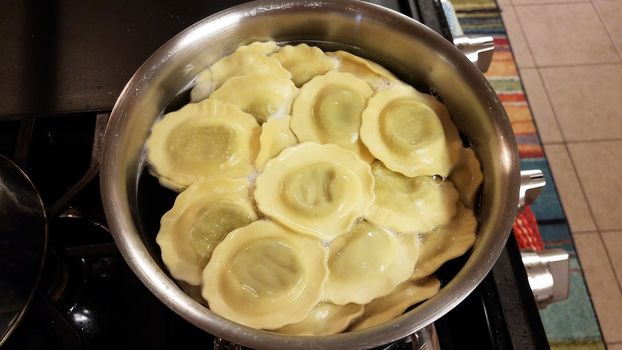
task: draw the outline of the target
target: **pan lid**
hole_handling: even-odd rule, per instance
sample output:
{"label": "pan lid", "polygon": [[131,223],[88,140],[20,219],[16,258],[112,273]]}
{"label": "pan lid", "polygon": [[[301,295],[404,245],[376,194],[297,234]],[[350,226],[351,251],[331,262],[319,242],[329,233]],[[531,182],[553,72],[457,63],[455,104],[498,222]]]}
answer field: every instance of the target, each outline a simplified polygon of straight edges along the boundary
{"label": "pan lid", "polygon": [[21,319],[36,287],[43,264],[46,249],[47,237],[47,229],[45,211],[42,200],[31,181],[19,167],[0,154],[0,346],[5,340]]}

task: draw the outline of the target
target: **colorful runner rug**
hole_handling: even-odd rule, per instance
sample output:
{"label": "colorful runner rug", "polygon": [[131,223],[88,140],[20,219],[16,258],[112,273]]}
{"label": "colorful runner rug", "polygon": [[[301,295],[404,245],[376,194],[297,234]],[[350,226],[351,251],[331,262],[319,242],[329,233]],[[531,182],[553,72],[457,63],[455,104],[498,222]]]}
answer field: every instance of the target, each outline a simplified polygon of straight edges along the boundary
{"label": "colorful runner rug", "polygon": [[564,248],[570,255],[571,280],[569,299],[549,306],[540,313],[548,339],[552,349],[605,349],[600,330],[577,256],[568,225],[538,134],[519,76],[500,14],[500,10],[494,0],[450,0],[456,12],[459,24],[466,35],[490,35],[494,37],[496,47],[490,69],[485,75],[499,96],[509,116],[518,142],[521,161],[521,170],[540,169],[544,172],[547,184],[543,192],[531,208],[518,217],[514,225],[514,229],[518,242],[524,247],[535,249]]}

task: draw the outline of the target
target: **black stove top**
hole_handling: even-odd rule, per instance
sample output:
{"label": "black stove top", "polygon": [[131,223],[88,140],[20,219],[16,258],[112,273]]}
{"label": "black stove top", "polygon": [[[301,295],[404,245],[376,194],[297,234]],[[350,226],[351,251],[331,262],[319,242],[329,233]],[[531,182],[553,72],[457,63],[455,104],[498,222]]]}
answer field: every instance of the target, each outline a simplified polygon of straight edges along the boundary
{"label": "black stove top", "polygon": [[[11,34],[0,37],[1,47],[15,50],[0,50],[0,61],[7,62],[0,70],[0,153],[11,158],[24,168],[38,189],[48,209],[48,251],[41,281],[23,320],[5,344],[4,349],[170,349],[199,344],[209,349],[218,340],[177,316],[152,295],[132,273],[119,253],[107,229],[100,198],[97,165],[92,156],[92,146],[98,147],[108,113],[124,84],[147,56],[168,39],[196,21],[218,10],[233,5],[237,1],[133,1],[82,2],[65,0],[53,1],[34,7],[29,2],[10,1],[0,3],[0,29],[12,28]],[[516,349],[549,348],[515,241],[512,236],[496,265],[478,288],[459,306],[435,323],[442,349]],[[374,1],[394,8],[427,24],[447,38],[451,37],[438,0]],[[444,265],[438,275],[450,275],[464,263],[458,259]],[[411,349],[413,345],[402,339],[381,349]]]}
{"label": "black stove top", "polygon": [[[169,39],[194,23],[216,12],[243,2],[243,0],[209,1],[185,0],[170,1],[132,0],[83,1],[73,0],[53,0],[41,2],[31,1],[7,0],[0,2],[0,33],[12,33],[1,37],[0,64],[0,118],[11,116],[105,110],[110,110],[129,78],[150,55]],[[433,6],[434,1],[396,0],[377,0],[369,2],[379,3],[414,17],[424,19],[426,24],[447,37],[451,35],[447,26],[439,15],[442,11],[439,6]]]}

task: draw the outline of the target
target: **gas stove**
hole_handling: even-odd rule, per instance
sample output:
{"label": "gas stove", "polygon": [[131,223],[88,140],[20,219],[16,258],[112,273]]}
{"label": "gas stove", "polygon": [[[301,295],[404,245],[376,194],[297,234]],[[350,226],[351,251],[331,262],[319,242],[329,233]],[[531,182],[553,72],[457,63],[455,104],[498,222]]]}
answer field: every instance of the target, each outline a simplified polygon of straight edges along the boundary
{"label": "gas stove", "polygon": [[[41,194],[48,211],[48,249],[41,279],[21,323],[4,344],[4,349],[171,349],[200,344],[218,349],[243,348],[225,342],[193,326],[171,311],[151,294],[133,274],[119,253],[107,228],[99,194],[98,157],[108,115],[124,84],[147,56],[168,39],[198,20],[238,2],[234,1],[188,1],[174,2],[141,0],[129,3],[121,0],[102,3],[62,0],[43,4],[35,9],[24,3],[11,1],[0,4],[0,27],[14,34],[0,38],[6,64],[0,71],[3,101],[0,105],[0,153],[12,159],[25,170]],[[516,242],[512,235],[492,271],[466,300],[435,323],[441,349],[518,349],[549,348]],[[449,40],[453,39],[440,0],[388,0],[374,2],[394,9],[423,22]],[[415,349],[412,336],[385,346],[380,349]],[[442,266],[439,276],[452,275],[465,262],[457,259]]]}

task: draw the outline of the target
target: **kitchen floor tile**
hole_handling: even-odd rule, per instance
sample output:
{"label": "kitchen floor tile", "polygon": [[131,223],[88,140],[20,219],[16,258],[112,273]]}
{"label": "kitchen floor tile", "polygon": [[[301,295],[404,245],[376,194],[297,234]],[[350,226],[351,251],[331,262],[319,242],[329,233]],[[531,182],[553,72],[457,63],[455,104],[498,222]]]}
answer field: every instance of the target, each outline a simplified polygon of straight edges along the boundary
{"label": "kitchen floor tile", "polygon": [[608,343],[607,346],[608,350],[622,350],[622,343]]}
{"label": "kitchen floor tile", "polygon": [[593,4],[597,11],[610,37],[617,49],[619,55],[622,55],[622,1],[618,0],[593,0]]}
{"label": "kitchen floor tile", "polygon": [[503,9],[508,6],[510,6],[512,5],[512,1],[510,0],[497,0],[497,4],[499,8]]}
{"label": "kitchen floor tile", "polygon": [[586,233],[574,237],[577,248],[579,259],[583,268],[584,274],[601,327],[606,342],[617,342],[622,341],[622,316],[622,293],[619,288],[609,261],[606,257],[606,252],[598,233]]}
{"label": "kitchen floor tile", "polygon": [[534,67],[535,64],[531,54],[519,23],[517,20],[515,11],[512,6],[503,6],[501,14],[506,32],[508,37],[514,58],[518,67],[521,68]]}
{"label": "kitchen floor tile", "polygon": [[537,69],[526,69],[520,69],[520,75],[531,110],[536,123],[540,138],[544,144],[552,142],[562,142],[563,138],[556,119],[552,109],[545,90],[543,86]]}
{"label": "kitchen floor tile", "polygon": [[622,231],[610,231],[601,233],[603,238],[606,249],[608,253],[618,280],[618,284],[622,285]]}
{"label": "kitchen floor tile", "polygon": [[574,141],[613,139],[622,138],[622,64],[608,65],[548,68],[539,69],[540,74],[562,132],[564,138],[567,142]]}
{"label": "kitchen floor tile", "polygon": [[537,66],[552,66],[619,62],[620,59],[599,17],[591,3],[573,3],[569,4],[561,4],[530,6],[522,6],[514,7],[519,22],[522,28],[535,62]]}
{"label": "kitchen floor tile", "polygon": [[579,178],[588,200],[598,230],[622,230],[622,217],[620,209],[622,205],[622,163],[622,141],[610,141],[608,142],[569,143],[568,146],[571,157],[575,165]]}
{"label": "kitchen floor tile", "polygon": [[545,151],[560,197],[562,204],[570,226],[572,233],[591,231],[595,231],[596,227],[591,215],[586,198],[585,198],[565,145],[545,145]]}

